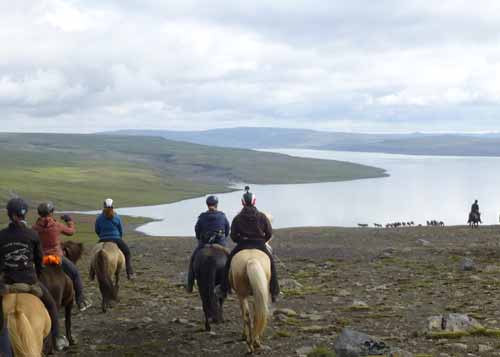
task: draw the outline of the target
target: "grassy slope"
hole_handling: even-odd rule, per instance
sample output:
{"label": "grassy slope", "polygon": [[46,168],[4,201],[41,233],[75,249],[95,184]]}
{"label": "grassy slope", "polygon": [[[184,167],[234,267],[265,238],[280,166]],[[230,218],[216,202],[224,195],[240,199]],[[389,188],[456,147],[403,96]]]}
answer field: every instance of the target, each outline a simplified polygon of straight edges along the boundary
{"label": "grassy slope", "polygon": [[0,177],[0,199],[5,200],[15,194],[28,198],[32,204],[49,199],[55,202],[60,209],[92,209],[98,207],[104,197],[111,196],[122,206],[166,203],[197,196],[210,192],[220,192],[229,190],[228,185],[233,182],[247,182],[259,184],[298,183],[334,181],[384,176],[384,170],[365,166],[341,162],[294,158],[282,155],[238,149],[217,148],[178,142],[152,137],[131,137],[87,135],[25,134],[0,134],[0,166],[2,170]]}

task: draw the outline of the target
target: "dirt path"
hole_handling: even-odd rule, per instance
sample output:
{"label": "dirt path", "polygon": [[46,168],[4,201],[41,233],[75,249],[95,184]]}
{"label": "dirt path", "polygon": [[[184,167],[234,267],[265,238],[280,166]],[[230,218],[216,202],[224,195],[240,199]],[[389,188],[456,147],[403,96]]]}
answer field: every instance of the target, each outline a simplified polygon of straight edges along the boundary
{"label": "dirt path", "polygon": [[[273,246],[282,263],[278,267],[281,279],[293,279],[293,284],[284,289],[284,295],[276,307],[293,309],[298,315],[289,317],[273,316],[263,342],[271,348],[259,352],[263,356],[296,356],[296,349],[306,346],[323,346],[331,348],[336,334],[345,326],[381,337],[389,344],[426,356],[491,356],[500,355],[500,338],[482,336],[464,337],[459,340],[431,340],[423,333],[429,316],[451,312],[469,313],[488,327],[500,328],[500,227],[484,227],[473,231],[466,227],[438,228],[417,227],[396,229],[354,229],[324,228],[277,230]],[[227,301],[225,311],[226,323],[214,326],[214,333],[204,333],[201,305],[197,294],[186,294],[180,285],[195,239],[134,237],[129,240],[133,254],[138,277],[133,283],[123,280],[120,303],[106,315],[99,311],[99,296],[95,283],[88,282],[88,255],[79,263],[87,293],[95,305],[85,313],[74,315],[74,333],[80,343],[61,355],[90,356],[240,356],[245,355],[245,346],[240,340],[241,322],[238,304],[232,297]],[[462,257],[472,258],[476,266],[476,271],[462,272],[459,267]],[[479,348],[493,348],[487,352],[478,352]]]}

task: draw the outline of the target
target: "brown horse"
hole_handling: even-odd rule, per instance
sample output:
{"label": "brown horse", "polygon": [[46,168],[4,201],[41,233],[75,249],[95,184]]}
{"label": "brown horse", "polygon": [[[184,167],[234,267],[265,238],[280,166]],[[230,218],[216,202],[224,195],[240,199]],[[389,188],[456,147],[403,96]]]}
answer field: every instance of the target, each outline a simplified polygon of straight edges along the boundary
{"label": "brown horse", "polygon": [[40,276],[40,280],[47,288],[50,292],[57,306],[57,310],[61,310],[64,306],[65,316],[65,326],[67,338],[70,344],[73,345],[76,343],[72,336],[72,329],[71,331],[72,324],[71,320],[73,307],[75,302],[75,296],[73,284],[71,280],[64,272],[61,264],[50,264],[45,267]]}
{"label": "brown horse", "polygon": [[77,262],[81,257],[84,251],[83,244],[79,242],[78,243],[70,240],[69,240],[62,243],[62,248],[65,256],[74,263],[76,264]]}
{"label": "brown horse", "polygon": [[[90,269],[90,281],[97,277],[100,291],[102,296],[102,311],[106,312],[107,307],[111,307],[111,301],[118,301],[119,281],[119,274],[123,269],[125,265],[125,257],[121,251],[115,243],[107,242],[103,243],[99,243],[92,249],[92,257]],[[115,283],[112,279],[113,275],[115,278]]]}
{"label": "brown horse", "polygon": [[[260,337],[266,328],[269,315],[269,285],[271,273],[269,257],[262,251],[255,249],[247,249],[239,252],[232,258],[229,276],[231,285],[238,297],[244,322],[243,327],[243,336],[247,343],[247,348],[249,353],[253,353],[256,349],[261,347]],[[250,295],[254,295],[253,310],[253,320],[251,318],[248,300]]]}
{"label": "brown horse", "polygon": [[43,339],[49,335],[51,327],[51,322],[49,314],[40,299],[33,295],[24,293],[16,294],[8,294],[3,297],[3,305],[4,318],[7,324],[10,342],[15,356],[42,357]]}

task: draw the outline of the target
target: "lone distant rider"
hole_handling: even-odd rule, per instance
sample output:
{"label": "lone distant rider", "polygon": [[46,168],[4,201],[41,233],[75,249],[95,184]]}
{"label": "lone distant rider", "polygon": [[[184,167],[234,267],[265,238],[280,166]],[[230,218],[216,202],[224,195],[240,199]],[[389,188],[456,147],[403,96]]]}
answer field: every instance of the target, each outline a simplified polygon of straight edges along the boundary
{"label": "lone distant rider", "polygon": [[471,214],[476,213],[478,217],[480,223],[482,223],[481,219],[481,215],[479,209],[478,200],[475,200],[471,207]]}
{"label": "lone distant rider", "polygon": [[115,243],[124,255],[126,263],[126,271],[128,279],[133,280],[135,277],[131,263],[131,254],[128,246],[123,239],[123,230],[121,218],[119,216],[114,210],[113,201],[110,197],[104,201],[103,210],[96,220],[95,225],[95,231],[99,238],[99,242],[111,242]]}
{"label": "lone distant rider", "polygon": [[51,202],[43,202],[38,207],[39,218],[32,228],[38,232],[42,247],[43,253],[46,257],[52,255],[61,258],[62,269],[72,280],[75,292],[75,297],[77,305],[80,311],[84,311],[90,307],[91,303],[84,298],[82,279],[76,265],[63,254],[61,238],[61,234],[66,236],[70,236],[74,235],[76,231],[74,222],[69,215],[63,215],[62,218],[65,224],[59,223],[53,216],[55,208]]}
{"label": "lone distant rider", "polygon": [[188,277],[186,287],[187,292],[193,292],[194,278],[193,263],[197,252],[207,244],[218,244],[223,246],[227,246],[227,238],[229,234],[230,228],[229,222],[226,216],[222,211],[218,211],[218,198],[212,195],[206,198],[206,203],[208,210],[199,215],[195,228],[196,239],[198,240],[198,244],[193,253],[190,260]]}
{"label": "lone distant rider", "polygon": [[220,287],[221,294],[224,296],[230,291],[229,282],[229,271],[232,258],[240,251],[246,249],[257,249],[262,251],[268,255],[271,263],[271,270],[270,291],[273,303],[277,300],[280,291],[279,287],[277,274],[273,257],[265,244],[272,238],[272,227],[270,222],[266,215],[258,210],[255,206],[256,198],[254,194],[249,191],[249,187],[247,186],[243,195],[242,200],[243,208],[237,216],[233,220],[231,226],[231,238],[237,245],[233,250],[228,258],[225,269],[224,279]]}
{"label": "lone distant rider", "polygon": [[58,313],[56,304],[48,290],[38,279],[43,267],[43,255],[39,238],[37,232],[29,228],[26,221],[26,217],[28,210],[28,206],[25,201],[19,198],[14,198],[9,201],[6,208],[8,216],[10,220],[8,227],[0,231],[0,272],[3,273],[3,282],[7,284],[23,283],[30,285],[38,285],[41,290],[42,294],[41,300],[45,306],[51,319],[51,336],[54,344],[54,348],[58,351],[62,350],[67,344],[66,340],[63,336],[59,336]]}

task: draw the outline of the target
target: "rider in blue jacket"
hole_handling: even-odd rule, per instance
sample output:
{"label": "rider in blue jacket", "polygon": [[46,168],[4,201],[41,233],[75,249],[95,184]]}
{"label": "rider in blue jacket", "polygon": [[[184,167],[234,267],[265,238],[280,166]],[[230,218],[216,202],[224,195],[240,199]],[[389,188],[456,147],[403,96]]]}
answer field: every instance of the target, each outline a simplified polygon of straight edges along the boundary
{"label": "rider in blue jacket", "polygon": [[112,199],[109,198],[104,201],[104,207],[103,211],[96,220],[95,225],[95,231],[99,238],[99,242],[112,242],[116,244],[125,256],[127,277],[132,280],[135,275],[132,268],[130,251],[128,246],[123,239],[123,231],[121,219],[118,214],[114,211]]}
{"label": "rider in blue jacket", "polygon": [[227,239],[230,229],[230,225],[226,215],[222,212],[217,210],[218,204],[218,198],[215,196],[208,196],[206,202],[208,210],[200,215],[195,226],[195,232],[198,244],[193,253],[190,260],[188,279],[186,286],[186,289],[189,293],[193,291],[194,280],[193,263],[197,252],[207,244],[218,244],[223,246],[227,246]]}

